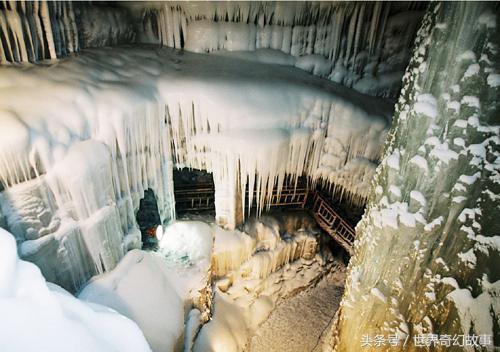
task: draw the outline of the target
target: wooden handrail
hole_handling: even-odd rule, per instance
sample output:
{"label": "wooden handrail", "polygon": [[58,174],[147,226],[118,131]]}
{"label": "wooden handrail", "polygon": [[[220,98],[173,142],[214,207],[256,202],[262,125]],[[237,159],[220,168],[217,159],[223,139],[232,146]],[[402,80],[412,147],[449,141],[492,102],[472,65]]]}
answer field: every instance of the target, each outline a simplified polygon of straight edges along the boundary
{"label": "wooden handrail", "polygon": [[[306,187],[298,186],[297,188],[285,185],[278,196],[277,189],[273,189],[273,193],[271,197],[269,206],[298,206],[304,208],[310,194],[314,196],[313,201],[312,214],[319,226],[347,250],[348,253],[352,254],[352,247],[356,237],[355,231],[351,225],[336,211],[330,201],[319,192],[314,190],[310,191]],[[187,211],[198,210],[214,210],[214,186],[210,184],[203,184],[192,187],[187,187],[177,188],[174,192],[177,205],[183,204],[183,210]],[[245,195],[248,196],[248,190]],[[253,194],[256,195],[255,189]]]}

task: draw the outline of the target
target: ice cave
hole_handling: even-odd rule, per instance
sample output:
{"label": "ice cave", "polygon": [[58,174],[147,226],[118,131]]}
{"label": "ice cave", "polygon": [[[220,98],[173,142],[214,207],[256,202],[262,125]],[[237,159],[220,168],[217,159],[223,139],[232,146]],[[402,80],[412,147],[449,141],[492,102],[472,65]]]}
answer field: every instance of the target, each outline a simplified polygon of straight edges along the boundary
{"label": "ice cave", "polygon": [[4,1],[0,1],[0,351],[241,352],[500,351],[500,35],[499,2],[341,1]]}

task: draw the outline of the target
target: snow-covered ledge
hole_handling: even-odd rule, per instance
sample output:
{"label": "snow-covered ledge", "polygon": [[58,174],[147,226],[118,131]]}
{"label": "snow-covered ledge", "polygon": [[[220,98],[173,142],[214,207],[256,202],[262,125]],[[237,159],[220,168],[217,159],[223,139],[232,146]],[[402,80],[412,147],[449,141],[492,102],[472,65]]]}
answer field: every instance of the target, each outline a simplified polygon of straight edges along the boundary
{"label": "snow-covered ledge", "polygon": [[333,184],[353,202],[363,202],[380,155],[391,115],[391,105],[383,100],[362,95],[349,89],[294,68],[145,46],[84,50],[81,55],[46,64],[22,67],[5,67],[0,69],[0,116],[3,128],[0,132],[0,179],[5,188],[1,195],[1,209],[7,226],[15,235],[20,246],[20,255],[39,264],[47,278],[71,290],[77,289],[92,275],[113,268],[125,252],[140,245],[135,215],[145,189],[151,188],[157,196],[161,219],[165,224],[175,217],[172,175],[173,165],[204,169],[213,173],[216,189],[216,210],[218,223],[232,229],[243,220],[245,205],[244,189],[257,189],[257,199],[249,199],[263,209],[269,200],[266,195],[273,185],[282,186],[286,174],[295,177],[305,174],[314,181],[321,180]]}

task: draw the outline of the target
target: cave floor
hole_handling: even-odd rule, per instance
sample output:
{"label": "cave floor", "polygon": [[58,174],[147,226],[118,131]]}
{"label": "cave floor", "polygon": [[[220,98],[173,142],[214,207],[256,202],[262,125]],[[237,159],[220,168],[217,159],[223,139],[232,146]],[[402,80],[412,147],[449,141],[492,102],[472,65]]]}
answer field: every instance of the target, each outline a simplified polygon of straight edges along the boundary
{"label": "cave floor", "polygon": [[258,329],[246,348],[247,352],[296,352],[317,351],[321,344],[321,338],[326,334],[330,324],[338,308],[343,294],[344,276],[336,272],[331,272],[315,285],[284,301],[274,309],[270,316]]}

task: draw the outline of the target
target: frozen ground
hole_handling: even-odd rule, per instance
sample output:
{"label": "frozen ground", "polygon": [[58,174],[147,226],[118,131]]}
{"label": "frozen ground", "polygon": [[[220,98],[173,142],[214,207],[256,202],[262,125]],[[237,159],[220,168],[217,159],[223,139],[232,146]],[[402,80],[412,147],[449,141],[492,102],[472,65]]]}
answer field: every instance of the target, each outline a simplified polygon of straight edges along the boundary
{"label": "frozen ground", "polygon": [[294,296],[282,301],[263,324],[258,328],[255,334],[251,339],[246,352],[301,352],[312,351],[320,345],[319,340],[333,318],[339,306],[343,291],[344,271],[341,272],[332,272],[326,276],[316,285]]}

